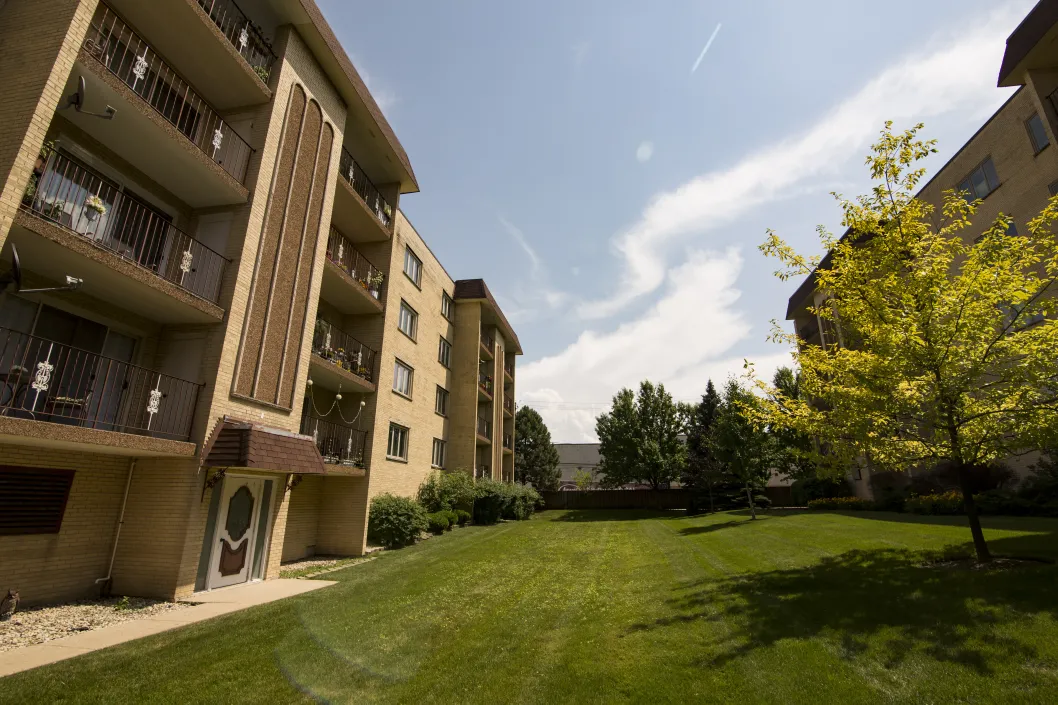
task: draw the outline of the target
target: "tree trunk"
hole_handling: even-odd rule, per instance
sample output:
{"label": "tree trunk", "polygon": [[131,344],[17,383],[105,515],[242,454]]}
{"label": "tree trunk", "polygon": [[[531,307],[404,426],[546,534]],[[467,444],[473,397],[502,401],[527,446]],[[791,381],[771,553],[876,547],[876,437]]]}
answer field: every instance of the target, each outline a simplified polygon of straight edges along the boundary
{"label": "tree trunk", "polygon": [[984,537],[972,491],[970,477],[964,465],[960,465],[957,471],[964,500],[964,507],[968,520],[978,561],[982,563],[991,562],[992,557]]}
{"label": "tree trunk", "polygon": [[749,501],[749,505],[751,512],[751,516],[753,520],[757,520],[757,516],[755,510],[755,506],[753,500],[751,487],[748,484],[746,487],[747,497]]}

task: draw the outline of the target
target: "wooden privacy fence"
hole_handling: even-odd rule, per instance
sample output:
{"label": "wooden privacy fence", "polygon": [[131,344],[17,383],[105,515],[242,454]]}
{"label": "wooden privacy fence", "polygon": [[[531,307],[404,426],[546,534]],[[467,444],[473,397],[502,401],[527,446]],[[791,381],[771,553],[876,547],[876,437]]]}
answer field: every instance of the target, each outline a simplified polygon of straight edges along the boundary
{"label": "wooden privacy fence", "polygon": [[[541,493],[544,500],[546,509],[566,509],[575,510],[598,509],[617,510],[626,509],[677,510],[689,509],[692,501],[692,493],[686,489],[642,490],[618,490],[559,491]],[[792,506],[790,489],[786,487],[767,487],[764,493],[772,500],[773,506]],[[701,510],[702,498],[699,496],[698,503]],[[709,509],[706,499],[705,509]]]}

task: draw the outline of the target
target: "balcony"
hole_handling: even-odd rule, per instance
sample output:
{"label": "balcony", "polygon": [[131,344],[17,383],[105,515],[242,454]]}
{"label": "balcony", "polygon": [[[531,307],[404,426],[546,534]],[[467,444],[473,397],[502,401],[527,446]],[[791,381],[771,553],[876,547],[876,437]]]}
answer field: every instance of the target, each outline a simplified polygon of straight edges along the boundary
{"label": "balcony", "polygon": [[217,112],[200,94],[107,6],[100,3],[90,26],[65,91],[67,95],[76,92],[78,77],[85,78],[85,111],[101,112],[106,104],[118,108],[114,119],[105,121],[74,109],[61,114],[195,209],[246,202],[247,191],[243,184],[253,149]]}
{"label": "balcony", "polygon": [[513,434],[504,434],[503,436],[502,445],[505,452],[509,452],[513,453]]}
{"label": "balcony", "polygon": [[325,266],[321,286],[321,296],[344,314],[360,314],[381,313],[383,309],[381,298],[384,275],[359,252],[346,237],[332,227],[328,239],[326,254],[328,264]]}
{"label": "balcony", "polygon": [[494,392],[494,382],[492,376],[479,371],[478,382],[479,399],[482,399],[486,401],[492,401]]}
{"label": "balcony", "polygon": [[179,441],[189,441],[199,385],[116,359],[5,328],[0,328],[0,417],[33,421]]}
{"label": "balcony", "polygon": [[327,388],[337,391],[342,389],[362,393],[371,393],[375,391],[374,374],[376,352],[323,319],[317,319],[314,332],[310,376],[314,384],[318,383]]}
{"label": "balcony", "polygon": [[494,338],[482,329],[480,336],[480,345],[488,361],[494,359],[495,342]]}
{"label": "balcony", "polygon": [[491,466],[484,464],[480,464],[475,467],[475,479],[491,479]]}
{"label": "balcony", "polygon": [[[153,49],[163,56],[215,107],[223,112],[266,103],[272,97],[268,84],[275,58],[267,37],[241,9],[229,0],[105,0],[111,9],[150,43]],[[263,5],[255,0],[248,3],[238,0],[240,5],[251,11]],[[256,24],[266,24],[273,20],[262,15]]]}
{"label": "balcony", "polygon": [[206,301],[217,303],[228,259],[172,225],[169,217],[63,152],[52,151],[42,173],[31,182],[22,201],[22,208],[84,237],[92,243]]}
{"label": "balcony", "polygon": [[332,220],[342,231],[353,236],[356,241],[381,241],[389,239],[391,234],[394,211],[393,205],[386,200],[352,156],[343,146],[339,166],[339,187],[336,192]]}
{"label": "balcony", "polygon": [[514,378],[514,366],[513,362],[509,362],[505,361],[503,367],[505,376],[509,382],[513,382]]}
{"label": "balcony", "polygon": [[503,408],[505,416],[513,417],[515,413],[515,404],[513,398],[505,395],[503,402]]}
{"label": "balcony", "polygon": [[478,444],[486,444],[491,443],[492,433],[492,423],[487,419],[479,416],[477,417],[476,434],[477,434]]}
{"label": "balcony", "polygon": [[366,468],[366,432],[354,429],[345,425],[306,415],[302,417],[300,432],[304,435],[312,436],[326,464],[341,465],[359,468]]}
{"label": "balcony", "polygon": [[267,83],[270,76],[271,68],[277,57],[269,44],[255,25],[233,0],[197,0],[198,4],[230,43],[262,81]]}

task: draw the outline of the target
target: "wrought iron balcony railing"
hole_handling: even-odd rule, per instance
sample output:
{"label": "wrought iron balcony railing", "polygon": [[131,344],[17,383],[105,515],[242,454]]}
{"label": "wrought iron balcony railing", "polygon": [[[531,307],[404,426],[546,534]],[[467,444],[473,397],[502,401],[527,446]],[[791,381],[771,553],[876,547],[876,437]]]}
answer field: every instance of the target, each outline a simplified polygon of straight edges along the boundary
{"label": "wrought iron balcony railing", "polygon": [[323,319],[316,319],[312,348],[314,354],[336,365],[361,377],[367,381],[372,382],[376,351],[361,343],[351,336]]}
{"label": "wrought iron balcony railing", "polygon": [[487,465],[481,464],[475,467],[475,479],[491,479],[491,467]]}
{"label": "wrought iron balcony railing", "polygon": [[483,329],[482,330],[480,336],[480,344],[491,356],[494,352],[495,348],[495,339]]}
{"label": "wrought iron balcony railing", "polygon": [[249,161],[254,150],[228,125],[206,101],[105,4],[99,3],[83,44],[85,51],[99,62],[151,106],[205,154],[241,183],[244,179]]}
{"label": "wrought iron balcony railing", "polygon": [[258,28],[237,5],[233,0],[198,0],[198,3],[231,44],[247,62],[262,80],[267,83],[276,56],[271,46]]}
{"label": "wrought iron balcony railing", "polygon": [[53,150],[41,174],[33,174],[24,196],[22,207],[85,237],[95,244],[116,254],[208,301],[217,302],[227,262],[226,258],[171,224],[169,218],[65,153]]}
{"label": "wrought iron balcony railing", "polygon": [[509,450],[513,450],[513,434],[503,434],[503,447]]}
{"label": "wrought iron balcony railing", "polygon": [[510,396],[505,396],[503,402],[503,407],[506,411],[512,415],[514,415],[515,411],[515,406],[514,401]]}
{"label": "wrought iron balcony railing", "polygon": [[479,372],[479,379],[478,381],[480,389],[491,397],[493,393],[494,386],[493,379],[490,375]]}
{"label": "wrought iron balcony railing", "polygon": [[325,420],[317,417],[305,415],[302,419],[300,432],[304,435],[312,436],[325,462],[331,464],[350,465],[363,468],[366,462],[366,432],[354,429],[345,425]]}
{"label": "wrought iron balcony railing", "polygon": [[505,361],[503,366],[505,374],[512,379],[514,375],[514,367],[513,363],[510,363]]}
{"label": "wrought iron balcony railing", "polygon": [[9,329],[0,328],[0,416],[19,418],[184,441],[189,439],[199,385],[122,361]]}
{"label": "wrought iron balcony railing", "polygon": [[348,150],[343,146],[340,161],[340,175],[346,180],[383,225],[387,228],[391,227],[393,215],[392,205],[383,197],[377,188],[366,175],[362,168],[357,164]]}
{"label": "wrought iron balcony railing", "polygon": [[486,439],[491,440],[492,425],[489,420],[479,416],[477,419],[477,434]]}
{"label": "wrought iron balcony railing", "polygon": [[345,236],[332,227],[329,234],[326,254],[327,258],[342,269],[361,285],[375,299],[380,300],[384,275],[357,250]]}

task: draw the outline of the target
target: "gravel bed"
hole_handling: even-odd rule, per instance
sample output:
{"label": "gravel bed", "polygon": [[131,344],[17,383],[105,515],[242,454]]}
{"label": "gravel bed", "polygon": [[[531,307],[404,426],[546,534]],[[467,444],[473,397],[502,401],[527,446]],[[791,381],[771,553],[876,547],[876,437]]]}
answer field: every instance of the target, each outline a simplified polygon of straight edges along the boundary
{"label": "gravel bed", "polygon": [[334,565],[345,559],[337,557],[314,556],[314,557],[298,560],[288,562],[281,565],[281,572],[296,571],[301,571],[315,569],[323,569]]}
{"label": "gravel bed", "polygon": [[0,652],[41,643],[121,622],[145,618],[161,613],[191,607],[191,603],[178,603],[134,597],[128,598],[127,608],[119,609],[115,608],[123,598],[113,597],[105,599],[85,600],[57,605],[20,609],[7,621],[0,622]]}

